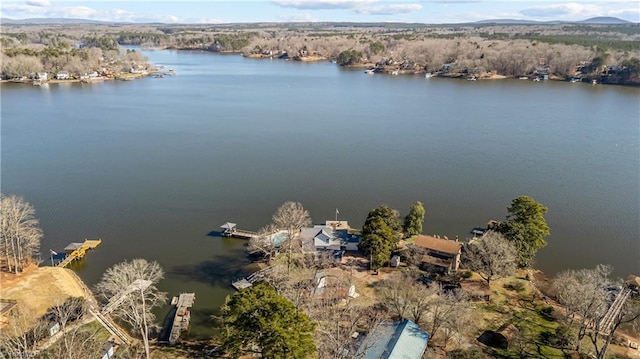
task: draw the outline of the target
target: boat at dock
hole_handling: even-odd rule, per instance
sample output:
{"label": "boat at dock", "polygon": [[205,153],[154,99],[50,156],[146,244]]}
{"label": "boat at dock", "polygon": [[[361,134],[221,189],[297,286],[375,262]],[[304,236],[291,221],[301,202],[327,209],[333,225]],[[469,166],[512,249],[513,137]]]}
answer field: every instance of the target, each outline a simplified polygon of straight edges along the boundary
{"label": "boat at dock", "polygon": [[195,301],[195,293],[182,293],[178,296],[174,296],[171,301],[171,305],[174,307],[169,315],[171,319],[161,333],[160,340],[164,342],[168,342],[169,345],[174,345],[179,342],[181,333],[188,330],[189,328],[191,316],[191,308]]}

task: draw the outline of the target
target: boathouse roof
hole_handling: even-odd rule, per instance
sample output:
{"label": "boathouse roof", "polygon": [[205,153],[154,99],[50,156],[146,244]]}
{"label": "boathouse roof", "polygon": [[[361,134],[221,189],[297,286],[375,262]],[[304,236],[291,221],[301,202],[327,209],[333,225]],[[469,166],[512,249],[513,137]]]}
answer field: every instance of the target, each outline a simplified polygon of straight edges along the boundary
{"label": "boathouse roof", "polygon": [[235,229],[237,225],[236,223],[226,222],[222,225],[221,224],[221,229],[224,229],[231,230]]}
{"label": "boathouse roof", "polygon": [[73,242],[72,242],[63,249],[66,251],[73,251],[82,247],[83,243]]}

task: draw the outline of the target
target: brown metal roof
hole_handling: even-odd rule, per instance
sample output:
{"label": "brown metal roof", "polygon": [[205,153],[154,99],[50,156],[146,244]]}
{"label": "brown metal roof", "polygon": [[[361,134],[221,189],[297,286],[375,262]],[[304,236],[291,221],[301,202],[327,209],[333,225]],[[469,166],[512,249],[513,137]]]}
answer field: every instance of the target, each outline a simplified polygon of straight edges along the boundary
{"label": "brown metal roof", "polygon": [[454,255],[460,253],[462,245],[461,243],[451,240],[441,239],[425,235],[418,235],[414,245],[424,248],[440,252]]}

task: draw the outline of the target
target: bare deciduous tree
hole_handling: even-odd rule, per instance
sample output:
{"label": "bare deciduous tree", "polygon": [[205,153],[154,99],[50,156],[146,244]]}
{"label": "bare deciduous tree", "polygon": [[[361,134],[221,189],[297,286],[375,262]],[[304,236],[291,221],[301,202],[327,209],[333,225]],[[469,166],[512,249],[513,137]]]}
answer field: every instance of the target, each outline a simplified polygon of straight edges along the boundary
{"label": "bare deciduous tree", "polygon": [[618,292],[617,288],[609,277],[612,272],[612,267],[607,265],[599,265],[592,269],[570,270],[560,273],[554,280],[553,285],[558,301],[566,307],[568,317],[579,324],[575,345],[576,351],[580,352],[582,338],[589,336],[598,359],[604,358],[614,334],[621,325],[629,323],[636,326],[640,325],[640,304],[637,299],[627,299],[621,306],[612,320],[610,328],[603,328],[603,320],[607,314]]}
{"label": "bare deciduous tree", "polygon": [[45,329],[45,323],[39,319],[33,311],[19,303],[8,315],[8,324],[0,330],[0,357],[5,357],[12,358],[17,357],[27,357],[31,355],[36,355],[38,342],[43,338],[42,334]]}
{"label": "bare deciduous tree", "polygon": [[291,264],[291,259],[294,243],[301,247],[300,241],[294,241],[294,240],[301,228],[311,225],[311,219],[308,211],[304,209],[302,205],[298,202],[288,201],[278,208],[272,217],[273,224],[280,229],[287,230],[288,234],[287,253],[288,251],[288,270],[290,270]]}
{"label": "bare deciduous tree", "polygon": [[277,231],[277,227],[273,224],[269,224],[261,229],[260,230],[257,237],[253,237],[249,240],[248,247],[248,251],[251,255],[264,258],[268,262],[272,259],[276,252],[276,245],[272,239],[272,235]]}
{"label": "bare deciduous tree", "polygon": [[514,246],[510,241],[506,240],[502,234],[493,231],[489,231],[480,239],[466,245],[463,253],[462,260],[465,266],[470,270],[476,272],[489,284],[492,280],[508,276],[513,274],[517,268],[516,257],[516,250]]}
{"label": "bare deciduous tree", "polygon": [[160,265],[156,261],[150,262],[144,259],[135,259],[131,261],[119,263],[108,269],[104,274],[100,283],[96,285],[97,296],[106,302],[123,300],[114,308],[113,315],[129,324],[139,335],[143,341],[146,358],[149,358],[149,340],[150,328],[156,326],[155,319],[152,309],[166,303],[166,293],[159,291],[155,285],[163,278],[164,272]]}
{"label": "bare deciduous tree", "polygon": [[[579,328],[577,333],[575,350],[579,352],[581,349],[581,341],[586,336],[588,328],[593,324],[593,317],[603,315],[606,305],[605,299],[606,295],[605,289],[609,282],[608,277],[613,269],[609,266],[600,265],[593,269],[569,270],[563,272],[557,275],[553,282],[553,288],[556,294],[558,301],[566,307],[568,317],[578,323]],[[594,316],[595,312],[601,313]]]}
{"label": "bare deciduous tree", "polygon": [[382,297],[389,309],[391,314],[401,319],[411,319],[417,324],[429,329],[432,339],[439,332],[443,332],[445,342],[451,338],[465,327],[470,308],[468,299],[462,293],[451,291],[447,292],[441,286],[434,283],[428,287],[418,282],[409,275],[400,275],[394,278],[390,278],[382,283],[381,292]]}
{"label": "bare deciduous tree", "polygon": [[38,256],[41,239],[43,235],[39,226],[39,222],[35,216],[35,209],[21,197],[13,195],[6,196],[1,194],[0,214],[0,262],[3,267],[15,273],[21,271],[26,264]]}
{"label": "bare deciduous tree", "polygon": [[353,339],[353,333],[369,332],[374,326],[382,320],[383,313],[371,307],[359,306],[349,302],[344,305],[339,305],[329,304],[325,301],[316,301],[307,308],[309,315],[317,324],[315,337],[317,348],[319,358],[338,359],[354,358],[359,342]]}
{"label": "bare deciduous tree", "polygon": [[51,320],[57,322],[60,326],[60,331],[57,335],[61,337],[54,343],[45,349],[47,358],[56,359],[82,359],[95,356],[100,350],[103,343],[100,339],[99,333],[101,329],[99,325],[91,326],[83,325],[88,322],[82,320],[88,311],[88,304],[84,298],[80,297],[71,297],[64,301],[53,306],[45,316],[46,321]]}

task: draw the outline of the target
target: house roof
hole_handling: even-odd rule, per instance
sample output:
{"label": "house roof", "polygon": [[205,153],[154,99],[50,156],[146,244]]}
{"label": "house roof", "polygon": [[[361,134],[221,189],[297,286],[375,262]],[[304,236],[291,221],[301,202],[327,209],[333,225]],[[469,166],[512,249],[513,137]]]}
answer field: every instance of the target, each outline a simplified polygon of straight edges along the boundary
{"label": "house roof", "polygon": [[318,232],[314,238],[315,240],[324,242],[328,243],[334,236],[332,232],[334,231],[323,229],[319,232]]}
{"label": "house roof", "polygon": [[453,254],[459,254],[461,250],[462,244],[458,242],[450,240],[441,239],[425,235],[418,235],[414,245],[424,248],[437,251],[442,253]]}
{"label": "house roof", "polygon": [[368,337],[362,344],[356,353],[356,357],[366,359],[420,359],[424,353],[429,338],[429,334],[412,321],[408,320],[390,323],[384,322],[375,327]]}
{"label": "house roof", "polygon": [[303,246],[309,246],[312,244],[305,244],[311,242],[315,248],[340,249],[342,242],[342,238],[341,231],[335,231],[330,228],[323,226],[315,226],[311,228],[306,227],[301,229],[300,235]]}

